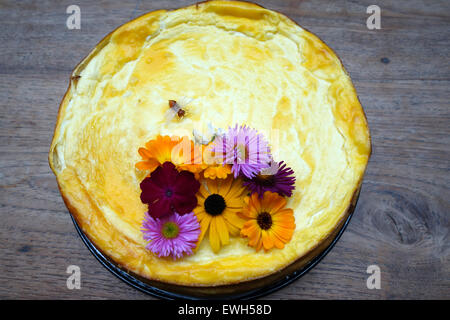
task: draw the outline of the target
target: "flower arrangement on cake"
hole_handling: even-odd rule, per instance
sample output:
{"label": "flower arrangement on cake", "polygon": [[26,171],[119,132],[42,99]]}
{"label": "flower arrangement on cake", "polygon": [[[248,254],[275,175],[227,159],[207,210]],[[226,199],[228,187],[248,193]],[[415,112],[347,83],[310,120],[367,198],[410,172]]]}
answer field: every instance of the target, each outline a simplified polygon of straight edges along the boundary
{"label": "flower arrangement on cake", "polygon": [[[273,158],[270,147],[264,136],[255,129],[247,126],[237,124],[232,128],[215,130],[212,139],[197,139],[194,132],[194,141],[188,137],[168,136],[158,135],[137,151],[143,160],[135,164],[137,169],[149,172],[140,184],[141,192],[141,201],[148,206],[142,226],[143,239],[148,242],[146,249],[161,257],[171,257],[175,259],[194,254],[201,242],[207,237],[213,252],[218,253],[222,246],[228,245],[230,237],[243,237],[248,239],[248,245],[258,251],[262,249],[266,252],[274,248],[283,249],[285,244],[291,240],[295,227],[294,211],[286,206],[286,198],[291,196],[295,186],[294,171],[282,161],[278,162]],[[171,100],[169,104],[171,110],[182,118],[185,114],[175,101]]]}

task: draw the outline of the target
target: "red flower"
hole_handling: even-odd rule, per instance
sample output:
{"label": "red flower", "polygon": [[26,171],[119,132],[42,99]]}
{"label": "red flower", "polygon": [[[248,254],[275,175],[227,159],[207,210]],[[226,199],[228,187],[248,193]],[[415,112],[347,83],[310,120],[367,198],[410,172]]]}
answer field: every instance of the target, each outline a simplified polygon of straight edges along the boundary
{"label": "red flower", "polygon": [[165,162],[152,172],[151,176],[146,178],[141,182],[140,187],[142,191],[141,198],[141,202],[148,204],[149,213],[152,217],[157,218],[176,212],[181,215],[192,212],[197,205],[197,201],[196,194],[201,184],[195,179],[194,174],[188,171],[184,171],[178,172],[174,165],[170,162]]}

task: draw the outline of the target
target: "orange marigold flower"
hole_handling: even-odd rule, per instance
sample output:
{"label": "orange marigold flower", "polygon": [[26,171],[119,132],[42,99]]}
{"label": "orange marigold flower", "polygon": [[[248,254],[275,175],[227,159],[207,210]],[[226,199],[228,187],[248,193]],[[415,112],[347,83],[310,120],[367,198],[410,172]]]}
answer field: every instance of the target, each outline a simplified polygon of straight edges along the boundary
{"label": "orange marigold flower", "polygon": [[146,143],[145,148],[141,147],[138,151],[143,160],[137,163],[136,164],[136,168],[140,170],[149,170],[151,174],[156,168],[166,162],[171,162],[177,166],[181,170],[187,170],[197,174],[203,170],[206,166],[201,162],[201,152],[195,152],[199,150],[194,149],[194,143],[187,137],[180,137],[174,136],[174,137],[158,135],[156,138],[151,140]]}
{"label": "orange marigold flower", "polygon": [[280,249],[284,248],[284,245],[290,241],[295,229],[295,220],[292,209],[284,208],[286,205],[286,199],[276,193],[266,191],[261,199],[256,192],[246,199],[248,205],[237,215],[246,220],[241,230],[241,236],[248,237],[249,241],[249,246],[253,247],[258,251],[263,247],[266,252],[274,247]]}

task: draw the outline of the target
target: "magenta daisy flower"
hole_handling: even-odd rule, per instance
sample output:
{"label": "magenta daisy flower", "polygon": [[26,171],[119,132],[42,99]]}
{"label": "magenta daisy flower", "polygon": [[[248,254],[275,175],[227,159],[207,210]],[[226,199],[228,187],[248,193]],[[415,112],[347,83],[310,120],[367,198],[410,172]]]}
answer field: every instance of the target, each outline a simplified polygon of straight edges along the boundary
{"label": "magenta daisy flower", "polygon": [[144,219],[142,231],[144,240],[149,241],[145,248],[149,250],[160,257],[166,257],[171,256],[174,260],[180,258],[185,255],[190,255],[193,253],[192,249],[195,248],[200,234],[200,226],[196,216],[193,212],[183,215],[176,213],[164,217],[160,219],[154,218],[147,212]]}
{"label": "magenta daisy flower", "polygon": [[214,141],[213,151],[217,159],[224,164],[231,164],[235,179],[239,174],[243,174],[246,178],[252,178],[264,168],[268,168],[271,158],[270,149],[262,134],[258,133],[257,130],[248,127],[244,125],[239,127],[237,125],[233,128],[229,127],[228,131],[224,135],[216,137]]}
{"label": "magenta daisy flower", "polygon": [[195,178],[193,173],[186,171],[179,172],[171,162],[166,162],[151,173],[151,176],[146,178],[141,182],[140,187],[142,191],[140,197],[142,202],[148,204],[149,213],[152,217],[157,218],[177,212],[181,215],[190,212],[197,206],[197,201],[196,194],[200,187],[200,183]]}
{"label": "magenta daisy flower", "polygon": [[277,192],[280,195],[289,197],[292,196],[292,192],[295,188],[295,181],[294,172],[291,168],[287,167],[284,161],[278,162],[278,169],[275,174],[271,175],[267,175],[261,174],[257,175],[251,179],[244,179],[243,185],[247,187],[252,193],[257,193],[261,198],[265,191]]}

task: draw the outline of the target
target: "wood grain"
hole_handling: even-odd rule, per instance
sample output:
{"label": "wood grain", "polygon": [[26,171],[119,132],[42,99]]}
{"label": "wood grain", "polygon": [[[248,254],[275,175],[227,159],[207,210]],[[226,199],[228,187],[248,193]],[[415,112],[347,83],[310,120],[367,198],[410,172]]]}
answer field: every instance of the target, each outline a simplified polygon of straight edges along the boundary
{"label": "wood grain", "polygon": [[[357,209],[346,231],[336,246],[319,265],[301,279],[267,298],[276,299],[450,299],[450,195],[448,186],[450,181],[450,1],[376,1],[382,11],[381,30],[367,30],[366,25],[366,9],[373,1],[316,1],[259,1],[264,7],[282,12],[323,39],[341,58],[353,80],[369,122],[373,145],[373,154],[368,167]],[[101,266],[85,247],[76,232],[58,191],[55,179],[48,166],[47,157],[59,103],[67,87],[71,70],[106,34],[127,21],[146,12],[162,8],[175,8],[194,3],[190,1],[76,1],[81,9],[81,30],[68,30],[65,25],[69,1],[0,1],[0,214],[0,299],[147,299],[152,298],[133,289],[116,278]],[[66,267],[77,264],[81,269],[82,290],[69,290],[66,286]],[[370,290],[366,288],[367,266],[377,264],[381,270],[381,290]]]}

